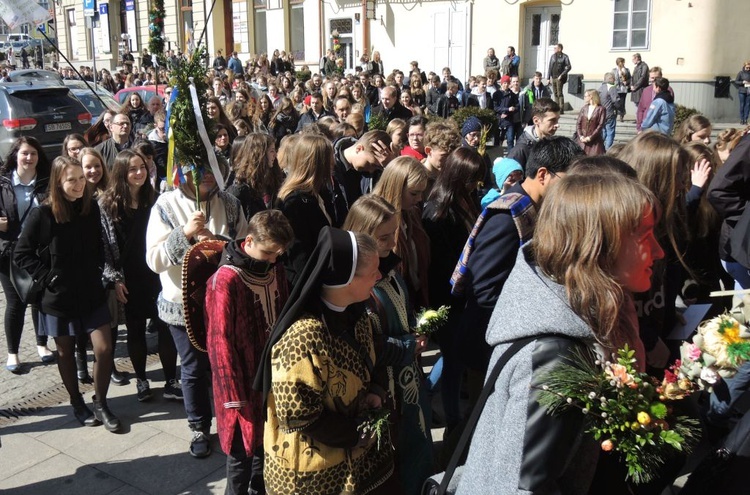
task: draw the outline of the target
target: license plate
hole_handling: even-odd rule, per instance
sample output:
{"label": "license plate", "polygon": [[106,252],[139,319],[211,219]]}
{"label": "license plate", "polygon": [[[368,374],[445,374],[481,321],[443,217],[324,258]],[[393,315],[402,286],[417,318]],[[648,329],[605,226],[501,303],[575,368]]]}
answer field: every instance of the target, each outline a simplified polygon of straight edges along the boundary
{"label": "license plate", "polygon": [[51,132],[68,130],[72,130],[72,124],[69,122],[62,122],[60,123],[51,123],[45,125],[45,132]]}

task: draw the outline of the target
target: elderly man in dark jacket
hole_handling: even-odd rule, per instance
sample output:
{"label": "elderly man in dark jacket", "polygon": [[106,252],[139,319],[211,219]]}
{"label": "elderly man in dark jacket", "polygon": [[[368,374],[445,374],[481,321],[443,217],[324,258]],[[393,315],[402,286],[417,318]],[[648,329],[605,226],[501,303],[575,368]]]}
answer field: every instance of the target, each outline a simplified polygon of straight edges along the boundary
{"label": "elderly man in dark jacket", "polygon": [[375,107],[371,112],[375,115],[380,115],[386,119],[389,122],[397,118],[407,121],[413,116],[412,112],[400,103],[398,97],[398,90],[392,86],[388,86],[382,90],[381,97],[381,104]]}

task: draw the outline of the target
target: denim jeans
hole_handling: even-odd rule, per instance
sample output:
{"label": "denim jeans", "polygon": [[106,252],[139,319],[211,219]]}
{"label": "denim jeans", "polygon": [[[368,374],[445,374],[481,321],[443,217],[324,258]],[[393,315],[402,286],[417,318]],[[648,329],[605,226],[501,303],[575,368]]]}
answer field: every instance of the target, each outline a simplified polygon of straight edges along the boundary
{"label": "denim jeans", "polygon": [[743,93],[739,93],[740,117],[741,123],[747,123],[748,119],[750,115],[750,94]]}
{"label": "denim jeans", "polygon": [[196,424],[200,423],[203,428],[210,428],[212,416],[211,402],[209,391],[209,364],[208,355],[198,350],[191,344],[185,327],[169,325],[169,329],[180,357],[181,365],[181,382],[184,399],[184,405],[189,424]]}
{"label": "denim jeans", "polygon": [[721,263],[725,270],[735,281],[735,290],[741,290],[750,288],[750,271],[739,263],[732,261],[732,262],[721,260]]}
{"label": "denim jeans", "polygon": [[616,114],[606,121],[603,129],[603,133],[605,150],[608,150],[613,144],[616,132]]}

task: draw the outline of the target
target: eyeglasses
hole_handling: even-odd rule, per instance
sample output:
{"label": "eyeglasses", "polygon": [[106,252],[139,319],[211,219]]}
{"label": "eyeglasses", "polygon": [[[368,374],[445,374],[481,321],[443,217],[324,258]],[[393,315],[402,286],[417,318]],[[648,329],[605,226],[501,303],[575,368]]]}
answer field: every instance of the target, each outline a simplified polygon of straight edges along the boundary
{"label": "eyeglasses", "polygon": [[81,151],[82,149],[82,147],[68,147],[67,150],[69,152],[77,153]]}
{"label": "eyeglasses", "polygon": [[424,134],[417,134],[409,133],[407,136],[410,138],[423,138],[424,136]]}
{"label": "eyeglasses", "polygon": [[126,126],[130,126],[130,123],[128,122],[113,122],[115,121],[111,122],[111,125]]}

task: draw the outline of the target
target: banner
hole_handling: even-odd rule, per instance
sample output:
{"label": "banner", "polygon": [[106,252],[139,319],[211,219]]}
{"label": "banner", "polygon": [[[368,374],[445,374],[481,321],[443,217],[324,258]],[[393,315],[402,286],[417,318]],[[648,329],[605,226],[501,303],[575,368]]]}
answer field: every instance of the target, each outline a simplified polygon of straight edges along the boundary
{"label": "banner", "polygon": [[28,23],[35,25],[43,24],[52,18],[50,11],[42,7],[35,2],[31,2],[27,0],[0,0],[0,15],[11,30],[23,24]]}

